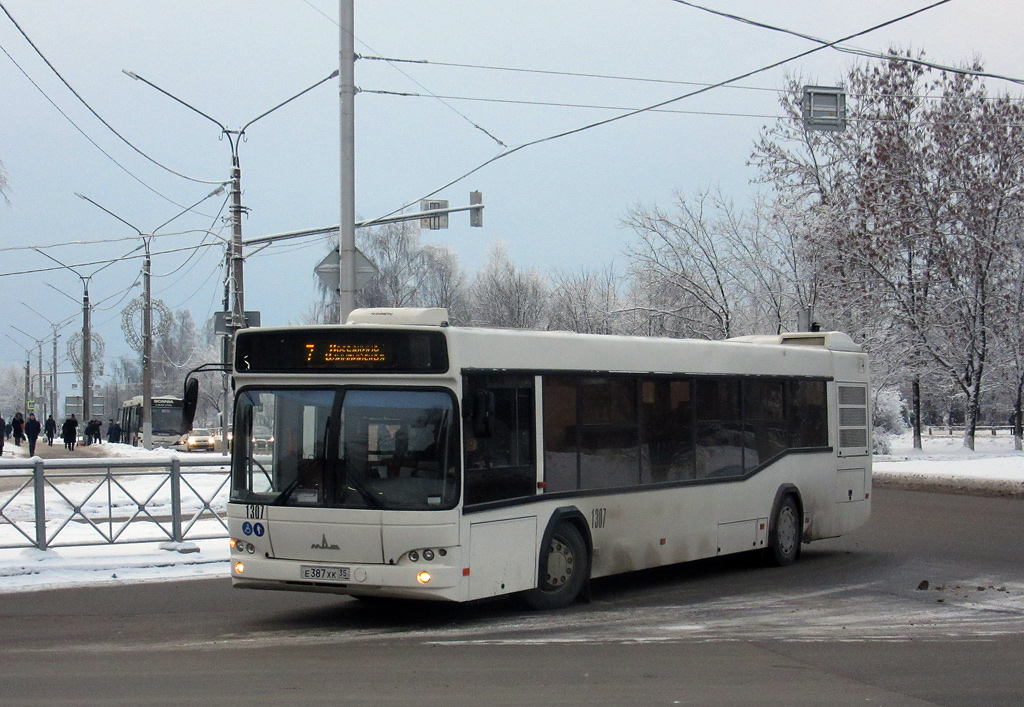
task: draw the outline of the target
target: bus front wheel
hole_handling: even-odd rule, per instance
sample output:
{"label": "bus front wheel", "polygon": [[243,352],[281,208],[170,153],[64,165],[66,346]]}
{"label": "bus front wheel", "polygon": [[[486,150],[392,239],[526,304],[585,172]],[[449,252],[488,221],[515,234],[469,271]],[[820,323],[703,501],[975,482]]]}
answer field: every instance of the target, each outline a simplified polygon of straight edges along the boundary
{"label": "bus front wheel", "polygon": [[571,522],[560,522],[554,529],[547,551],[545,576],[540,577],[537,588],[526,592],[525,599],[528,605],[535,609],[545,610],[566,607],[575,600],[583,588],[589,574],[589,558],[586,545],[580,532]]}
{"label": "bus front wheel", "polygon": [[766,550],[766,558],[769,564],[776,566],[785,566],[794,563],[799,555],[802,532],[802,525],[799,508],[792,494],[787,494],[779,502],[773,515],[770,530],[770,541],[769,546]]}

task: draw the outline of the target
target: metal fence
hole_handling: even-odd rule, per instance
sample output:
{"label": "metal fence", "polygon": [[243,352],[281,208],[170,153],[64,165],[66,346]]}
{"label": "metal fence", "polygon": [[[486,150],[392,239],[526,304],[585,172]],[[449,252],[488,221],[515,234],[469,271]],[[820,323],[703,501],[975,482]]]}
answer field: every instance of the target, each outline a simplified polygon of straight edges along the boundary
{"label": "metal fence", "polygon": [[166,460],[113,459],[4,461],[0,469],[0,548],[39,548],[150,542],[183,543],[187,541],[228,537],[224,516],[228,487],[228,460],[187,460],[174,457]]}

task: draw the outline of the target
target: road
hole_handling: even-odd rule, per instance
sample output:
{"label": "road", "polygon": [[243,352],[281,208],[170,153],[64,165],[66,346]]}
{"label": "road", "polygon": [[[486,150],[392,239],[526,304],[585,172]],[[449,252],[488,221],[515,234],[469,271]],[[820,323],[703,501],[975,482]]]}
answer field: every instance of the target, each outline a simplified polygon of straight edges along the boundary
{"label": "road", "polygon": [[594,582],[592,601],[560,612],[534,613],[510,599],[473,605],[367,603],[334,596],[231,590],[227,579],[63,590],[0,596],[0,700],[4,705],[259,704],[464,705],[771,705],[1020,705],[1024,691],[1024,501],[876,489],[873,519],[851,536],[805,546],[803,559],[790,568],[767,569],[745,557],[696,563]]}

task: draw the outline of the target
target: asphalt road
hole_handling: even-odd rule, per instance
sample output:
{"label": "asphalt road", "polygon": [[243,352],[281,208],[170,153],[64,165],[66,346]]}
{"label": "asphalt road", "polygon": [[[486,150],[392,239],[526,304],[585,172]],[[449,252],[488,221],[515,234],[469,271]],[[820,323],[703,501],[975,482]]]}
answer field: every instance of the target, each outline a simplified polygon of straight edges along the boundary
{"label": "asphalt road", "polygon": [[747,557],[696,563],[594,582],[592,601],[560,612],[531,613],[513,599],[470,605],[370,603],[326,595],[231,590],[226,579],[0,595],[0,705],[273,704],[448,705],[1021,705],[1024,695],[1024,501],[876,489],[873,520],[846,538],[806,545],[802,561],[789,568],[767,569]]}

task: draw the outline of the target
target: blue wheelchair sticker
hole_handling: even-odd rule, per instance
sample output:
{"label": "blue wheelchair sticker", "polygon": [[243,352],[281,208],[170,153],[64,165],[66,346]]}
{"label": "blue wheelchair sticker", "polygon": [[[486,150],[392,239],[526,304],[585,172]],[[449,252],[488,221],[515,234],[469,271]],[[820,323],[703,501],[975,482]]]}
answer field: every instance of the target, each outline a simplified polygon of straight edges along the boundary
{"label": "blue wheelchair sticker", "polygon": [[249,522],[244,522],[242,527],[242,531],[247,537],[253,533],[253,525]]}

